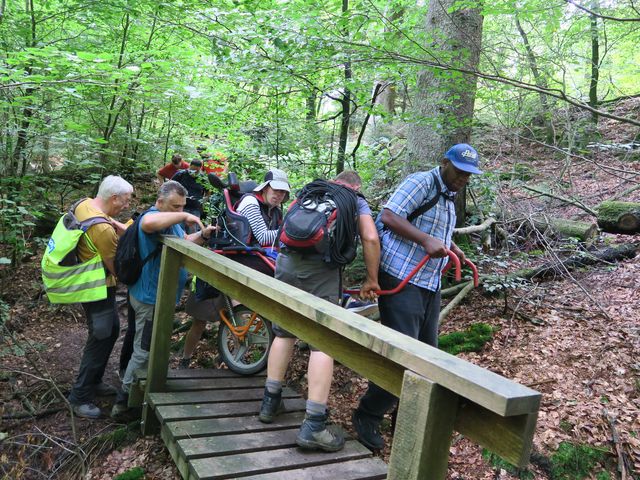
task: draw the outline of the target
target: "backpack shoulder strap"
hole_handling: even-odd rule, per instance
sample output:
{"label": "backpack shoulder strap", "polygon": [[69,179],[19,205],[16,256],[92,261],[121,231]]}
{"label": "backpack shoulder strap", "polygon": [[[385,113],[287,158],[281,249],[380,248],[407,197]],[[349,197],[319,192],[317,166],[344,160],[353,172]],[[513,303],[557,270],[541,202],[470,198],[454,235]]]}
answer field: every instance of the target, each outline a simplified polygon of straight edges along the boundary
{"label": "backpack shoulder strap", "polygon": [[89,197],[85,197],[73,203],[70,207],[67,214],[74,221],[68,224],[73,226],[74,224],[84,232],[85,232],[92,226],[97,224],[106,223],[111,223],[110,220],[103,216],[97,216],[91,217],[81,221],[77,220],[75,213],[75,211],[80,204],[85,201]]}
{"label": "backpack shoulder strap", "polygon": [[[144,215],[145,215],[152,210],[149,208],[140,214],[129,228],[135,228],[135,232],[134,232],[136,244],[138,241],[138,229],[140,228],[140,224]],[[148,261],[156,256],[161,252],[162,248],[162,244],[158,243],[155,249],[148,254],[142,261],[142,265],[146,264]]]}
{"label": "backpack shoulder strap", "polygon": [[411,222],[430,209],[437,204],[442,193],[441,186],[439,181],[434,173],[431,174],[434,183],[436,192],[435,195],[407,216],[407,221]]}

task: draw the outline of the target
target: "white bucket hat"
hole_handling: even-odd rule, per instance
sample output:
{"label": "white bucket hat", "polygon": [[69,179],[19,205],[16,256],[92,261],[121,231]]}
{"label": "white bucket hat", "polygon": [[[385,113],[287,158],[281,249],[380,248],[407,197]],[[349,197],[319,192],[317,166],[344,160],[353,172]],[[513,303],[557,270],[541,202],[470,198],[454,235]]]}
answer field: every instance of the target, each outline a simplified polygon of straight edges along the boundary
{"label": "white bucket hat", "polygon": [[273,168],[266,173],[264,178],[264,182],[257,186],[253,191],[258,192],[264,189],[268,185],[275,190],[283,190],[290,193],[290,187],[288,182],[288,178],[287,174],[283,171],[279,169]]}

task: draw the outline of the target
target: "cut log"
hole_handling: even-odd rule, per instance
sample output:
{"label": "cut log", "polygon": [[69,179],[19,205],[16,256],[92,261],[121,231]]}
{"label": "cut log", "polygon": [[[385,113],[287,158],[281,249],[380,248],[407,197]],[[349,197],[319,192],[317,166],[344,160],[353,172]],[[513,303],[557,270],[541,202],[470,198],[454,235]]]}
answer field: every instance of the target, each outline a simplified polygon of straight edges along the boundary
{"label": "cut log", "polygon": [[536,229],[544,232],[549,229],[558,234],[564,237],[572,237],[577,238],[584,242],[586,242],[596,237],[598,230],[598,226],[592,222],[587,222],[570,220],[559,218],[552,218],[541,216],[536,216],[531,218],[531,220]]}
{"label": "cut log", "polygon": [[615,201],[604,201],[598,207],[598,214],[597,218],[599,227],[606,232],[628,234],[640,233],[640,203]]}
{"label": "cut log", "polygon": [[603,262],[611,263],[635,257],[640,246],[638,243],[633,243],[610,247],[600,251],[586,252],[580,252],[560,262],[553,262],[545,264],[537,268],[520,271],[520,278],[540,279],[555,274],[562,274],[568,271]]}

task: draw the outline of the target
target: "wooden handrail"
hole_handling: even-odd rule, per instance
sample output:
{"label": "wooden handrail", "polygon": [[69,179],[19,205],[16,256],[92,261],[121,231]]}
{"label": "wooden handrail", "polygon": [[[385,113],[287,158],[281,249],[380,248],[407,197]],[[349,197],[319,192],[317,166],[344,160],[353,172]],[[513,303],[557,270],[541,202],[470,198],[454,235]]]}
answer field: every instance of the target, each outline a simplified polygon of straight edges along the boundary
{"label": "wooden handrail", "polygon": [[[471,363],[441,351],[256,271],[192,243],[173,237],[163,237],[165,246],[161,263],[177,273],[176,260],[194,274],[328,354],[341,363],[400,397],[402,393],[403,378],[407,370],[456,398],[455,417],[450,420],[453,428],[514,464],[521,466],[527,464],[541,397],[539,393]],[[175,297],[163,282],[175,291],[175,282],[170,273],[162,271],[161,277],[147,384],[154,391],[162,390],[167,371],[168,349],[155,344],[168,342],[160,331],[169,329],[174,312],[163,312]],[[161,352],[160,358],[154,359],[156,352]],[[148,415],[143,419],[147,422],[152,420]]]}

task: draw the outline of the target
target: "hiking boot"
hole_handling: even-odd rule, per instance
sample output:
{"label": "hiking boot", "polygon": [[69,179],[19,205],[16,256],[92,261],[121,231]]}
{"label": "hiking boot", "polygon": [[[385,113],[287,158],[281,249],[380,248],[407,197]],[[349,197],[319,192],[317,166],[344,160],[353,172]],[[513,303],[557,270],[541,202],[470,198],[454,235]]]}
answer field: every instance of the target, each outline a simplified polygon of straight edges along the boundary
{"label": "hiking boot", "polygon": [[183,369],[188,369],[190,368],[191,358],[181,358],[178,364],[178,369],[182,370]]}
{"label": "hiking boot", "polygon": [[73,411],[76,416],[83,418],[96,419],[100,418],[102,413],[100,409],[95,404],[91,403],[84,403],[86,404],[73,405]]}
{"label": "hiking boot", "polygon": [[344,447],[345,439],[341,432],[333,430],[326,425],[327,415],[306,415],[296,439],[297,446],[306,449],[321,450],[327,452],[335,452],[340,450]]}
{"label": "hiking boot", "polygon": [[118,390],[117,389],[117,388],[107,383],[103,382],[102,382],[95,386],[95,394],[98,396],[109,396],[116,395]]}
{"label": "hiking boot", "polygon": [[265,386],[265,390],[259,415],[259,420],[263,423],[272,423],[277,415],[284,411],[284,405],[282,399],[282,392],[276,393],[270,393]]}
{"label": "hiking boot", "polygon": [[363,445],[373,450],[381,450],[384,446],[384,440],[378,430],[380,421],[356,409],[353,414],[352,419],[352,423],[358,438]]}
{"label": "hiking boot", "polygon": [[110,415],[112,419],[117,419],[121,417],[125,413],[129,412],[130,408],[128,407],[127,403],[115,403],[112,408],[111,413],[111,415]]}

